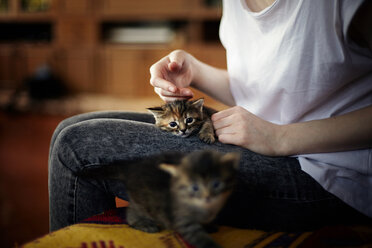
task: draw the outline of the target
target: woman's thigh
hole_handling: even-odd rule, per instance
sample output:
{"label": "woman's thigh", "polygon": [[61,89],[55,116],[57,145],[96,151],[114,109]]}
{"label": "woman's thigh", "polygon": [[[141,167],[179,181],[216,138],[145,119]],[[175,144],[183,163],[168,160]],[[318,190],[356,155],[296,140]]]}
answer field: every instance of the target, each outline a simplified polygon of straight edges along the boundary
{"label": "woman's thigh", "polygon": [[249,154],[241,163],[238,178],[238,185],[219,216],[218,223],[247,228],[288,231],[311,230],[322,226],[343,223],[358,223],[367,221],[367,217],[352,208],[330,193],[323,189],[321,185],[310,176],[302,171],[297,159],[285,157],[267,157],[256,154]]}
{"label": "woman's thigh", "polygon": [[[312,227],[320,223],[313,220],[324,217],[330,214],[349,208],[331,194],[325,191],[318,183],[305,173],[301,169],[297,159],[288,157],[271,157],[260,155],[242,148],[217,142],[211,145],[201,142],[195,135],[188,138],[181,138],[160,130],[153,125],[149,115],[140,117],[148,121],[127,120],[125,115],[119,113],[114,115],[118,118],[104,117],[98,114],[90,117],[86,116],[68,120],[60,127],[51,147],[51,165],[58,164],[63,166],[73,173],[81,170],[87,167],[105,165],[118,161],[138,159],[165,152],[174,151],[188,153],[195,150],[212,149],[224,152],[241,152],[241,159],[239,169],[237,187],[220,218],[223,223],[232,224],[251,224],[250,227],[263,228],[275,227],[280,228]],[[110,183],[105,186],[110,194],[122,197],[126,197],[120,185],[115,183]],[[319,221],[328,222],[329,217]]]}
{"label": "woman's thigh", "polygon": [[[113,139],[121,135],[111,130],[120,122],[119,126],[126,122],[149,123],[155,122],[152,114],[115,111],[106,111],[104,112],[95,112],[82,114],[70,117],[61,122],[56,129],[52,137],[50,145],[49,164],[49,187],[50,229],[55,230],[74,223],[80,220],[101,212],[109,208],[114,207],[114,197],[109,189],[108,185],[113,184],[102,180],[92,181],[83,180],[77,177],[71,168],[82,168],[91,164],[90,159],[95,156],[97,165],[104,165],[108,161],[104,158],[110,158],[112,153],[93,155],[84,157],[81,155],[88,155],[90,148],[93,152],[102,150],[106,143],[106,138]],[[119,185],[114,183],[119,195],[125,196],[125,190]],[[95,132],[96,120],[99,127],[104,129],[99,134]],[[108,131],[106,136],[104,128],[108,125],[112,132]],[[97,162],[102,159],[102,163]],[[109,124],[113,121],[113,125]],[[79,152],[83,150],[87,152]],[[125,153],[122,149],[121,153]]]}
{"label": "woman's thigh", "polygon": [[93,112],[85,113],[73,116],[66,119],[59,123],[59,124],[55,130],[51,139],[50,148],[50,152],[54,145],[56,139],[62,130],[68,127],[79,123],[85,121],[89,120],[104,119],[108,120],[111,119],[125,120],[129,120],[147,123],[155,123],[155,120],[152,114],[146,113],[131,112],[119,111],[99,111]]}

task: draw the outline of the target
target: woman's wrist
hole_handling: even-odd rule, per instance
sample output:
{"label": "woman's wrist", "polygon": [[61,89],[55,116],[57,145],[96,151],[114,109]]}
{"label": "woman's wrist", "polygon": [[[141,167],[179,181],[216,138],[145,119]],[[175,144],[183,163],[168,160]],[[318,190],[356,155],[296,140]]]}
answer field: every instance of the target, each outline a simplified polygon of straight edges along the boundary
{"label": "woman's wrist", "polygon": [[294,152],[292,146],[291,147],[290,137],[288,134],[290,129],[289,125],[276,125],[274,139],[275,140],[274,144],[275,148],[274,147],[275,155],[278,156],[287,156],[294,155]]}
{"label": "woman's wrist", "polygon": [[291,147],[289,146],[290,142],[288,142],[288,140],[289,136],[287,135],[288,131],[288,126],[286,125],[280,125],[272,123],[270,123],[270,125],[265,127],[264,125],[262,129],[266,129],[266,131],[263,130],[262,132],[266,138],[267,145],[262,151],[258,151],[258,152],[266,155],[275,156],[286,156],[293,155],[292,152],[293,152]]}
{"label": "woman's wrist", "polygon": [[194,88],[199,89],[199,85],[201,80],[201,70],[202,64],[200,61],[190,54],[187,55],[190,56],[190,64],[192,72],[192,80],[190,84],[190,86]]}
{"label": "woman's wrist", "polygon": [[314,153],[333,152],[346,151],[360,149],[364,149],[372,147],[372,126],[369,124],[372,123],[372,105],[343,115],[317,120],[281,125],[275,130],[274,141],[277,146],[276,153],[283,156]]}
{"label": "woman's wrist", "polygon": [[320,152],[317,148],[321,146],[320,144],[316,145],[317,143],[321,142],[321,138],[318,136],[320,133],[317,127],[313,126],[313,122],[305,122],[301,123],[294,123],[281,125],[277,125],[275,137],[276,149],[276,156],[289,156],[309,153]]}

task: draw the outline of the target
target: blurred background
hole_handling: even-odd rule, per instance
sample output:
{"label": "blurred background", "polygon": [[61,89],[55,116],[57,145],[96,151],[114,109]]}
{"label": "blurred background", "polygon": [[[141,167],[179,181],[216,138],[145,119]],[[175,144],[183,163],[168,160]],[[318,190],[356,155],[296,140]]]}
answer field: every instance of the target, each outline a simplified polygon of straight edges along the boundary
{"label": "blurred background", "polygon": [[[226,68],[225,51],[219,41],[218,34],[219,24],[222,11],[220,0],[86,0],[0,0],[0,241],[1,247],[10,247],[21,244],[48,233],[48,211],[47,166],[49,142],[54,129],[61,120],[69,116],[84,112],[100,110],[127,110],[144,112],[146,107],[161,104],[161,100],[155,94],[149,83],[149,67],[155,62],[175,49],[185,49],[204,62],[222,68]],[[207,105],[220,109],[225,106],[205,96]],[[201,97],[202,93],[197,93],[196,97]]]}

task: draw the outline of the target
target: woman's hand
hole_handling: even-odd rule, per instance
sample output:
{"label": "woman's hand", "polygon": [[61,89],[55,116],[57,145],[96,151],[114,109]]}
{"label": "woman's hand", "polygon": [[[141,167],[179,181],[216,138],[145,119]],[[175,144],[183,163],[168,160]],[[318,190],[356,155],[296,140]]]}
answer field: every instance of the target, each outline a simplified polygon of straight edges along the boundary
{"label": "woman's hand", "polygon": [[190,85],[194,78],[195,71],[193,63],[194,63],[195,58],[188,53],[181,50],[177,50],[172,52],[151,66],[150,71],[151,76],[150,80],[150,84],[154,86],[155,92],[165,101],[171,101],[179,99],[188,99],[193,97],[193,92],[189,88]]}
{"label": "woman's hand", "polygon": [[213,124],[220,142],[230,144],[238,145],[264,155],[277,156],[285,156],[301,154],[344,151],[372,148],[372,106],[370,106],[341,115],[323,119],[282,125],[273,124],[260,118],[241,107],[236,106],[217,113],[212,116]]}
{"label": "woman's hand", "polygon": [[150,84],[154,86],[155,91],[165,102],[177,100],[193,98],[194,95],[190,88],[191,87],[201,91],[215,99],[220,101],[225,104],[231,106],[236,105],[230,90],[228,74],[226,70],[217,68],[204,63],[198,60],[190,54],[182,50],[177,50],[172,52],[150,67],[150,72],[151,76],[150,80]]}
{"label": "woman's hand", "polygon": [[249,112],[245,109],[239,106],[237,106],[221,111],[213,115],[212,118],[213,124],[217,135],[220,142],[228,144],[232,144],[240,146],[261,154],[274,156],[279,155],[278,149],[279,147],[278,137],[281,126],[271,123],[260,118]]}

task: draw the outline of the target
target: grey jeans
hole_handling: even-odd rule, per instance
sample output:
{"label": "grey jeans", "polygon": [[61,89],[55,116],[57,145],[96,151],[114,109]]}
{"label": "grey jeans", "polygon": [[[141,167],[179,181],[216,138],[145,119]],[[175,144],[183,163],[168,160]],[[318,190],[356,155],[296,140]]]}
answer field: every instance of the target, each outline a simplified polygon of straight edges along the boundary
{"label": "grey jeans", "polygon": [[106,165],[118,160],[129,160],[173,150],[184,152],[203,149],[214,149],[224,152],[237,151],[242,153],[238,179],[239,183],[234,193],[217,219],[220,223],[242,227],[277,230],[310,229],[340,221],[345,223],[354,220],[366,218],[323,189],[319,184],[308,175],[302,171],[296,158],[263,156],[237,146],[223,144],[218,142],[212,145],[201,142],[197,137],[181,138],[159,130],[153,125],[154,121],[152,115],[148,114],[124,112],[95,112],[74,116],[62,121],[56,129],[51,141],[49,160],[49,181],[50,227],[51,231],[73,224],[93,215],[115,207],[115,196],[129,200],[126,194],[124,185],[116,181],[82,179],[74,174],[86,167]]}

